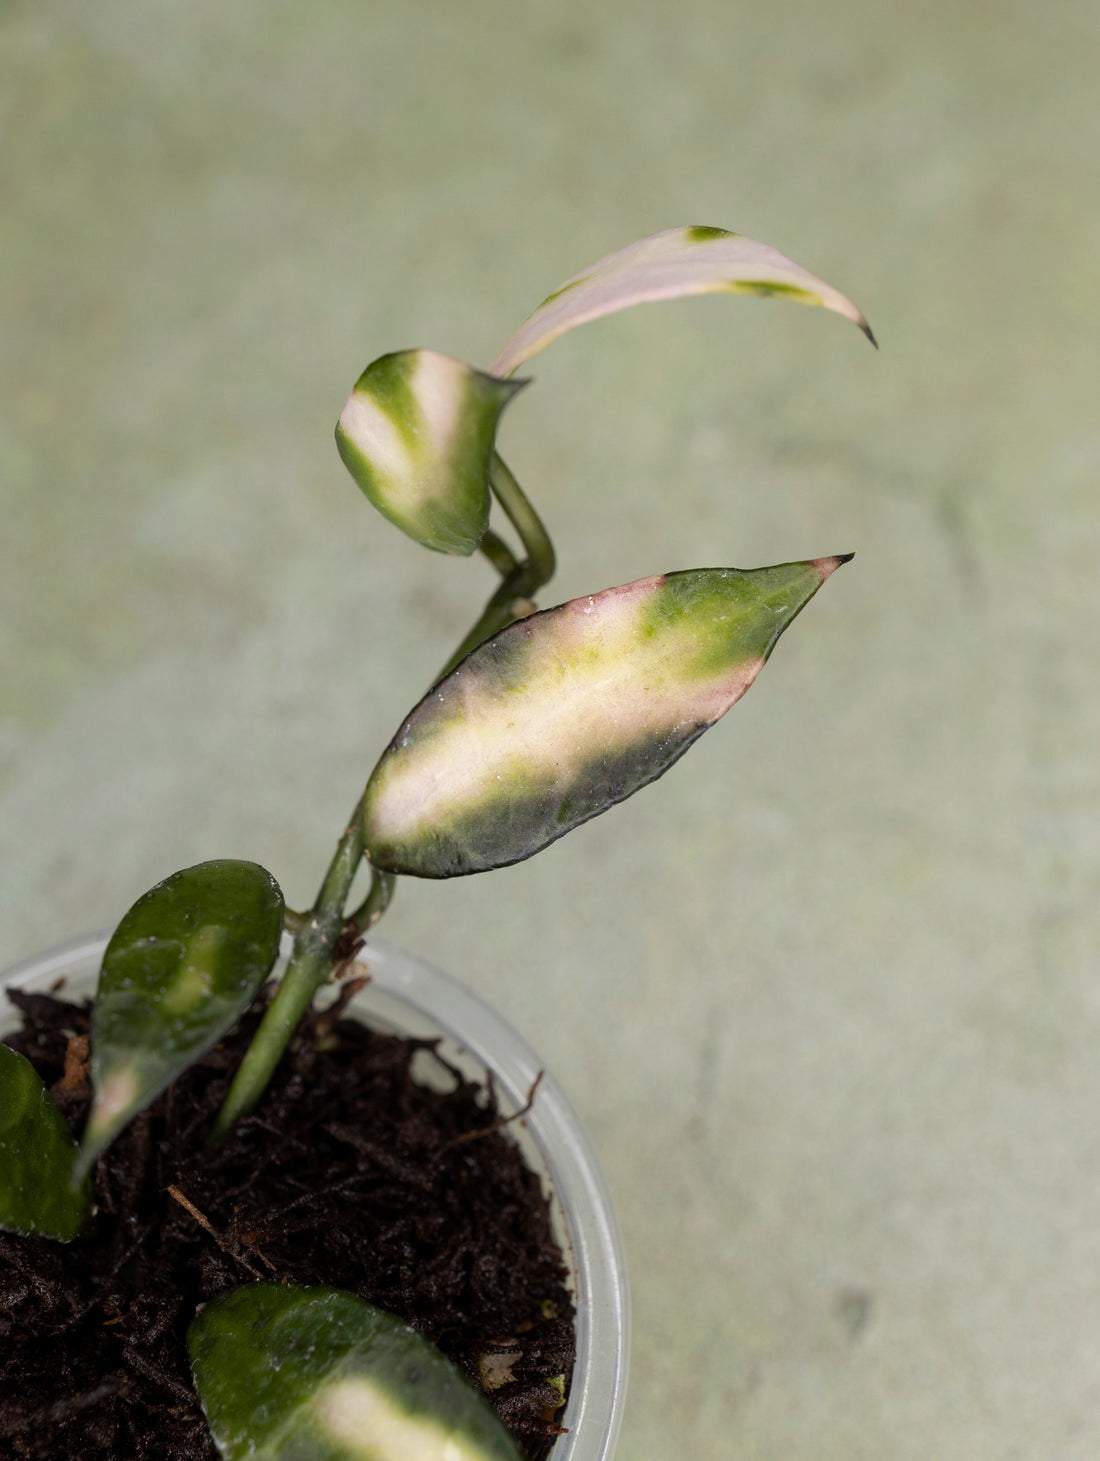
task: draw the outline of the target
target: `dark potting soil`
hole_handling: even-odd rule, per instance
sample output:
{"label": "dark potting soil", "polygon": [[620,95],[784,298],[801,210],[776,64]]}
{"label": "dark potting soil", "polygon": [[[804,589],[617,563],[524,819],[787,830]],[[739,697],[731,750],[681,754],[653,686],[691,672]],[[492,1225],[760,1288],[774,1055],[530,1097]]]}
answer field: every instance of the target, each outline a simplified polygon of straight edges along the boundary
{"label": "dark potting soil", "polygon": [[[572,1304],[541,1188],[503,1127],[493,1092],[466,1079],[433,1051],[434,1042],[379,1034],[332,1011],[308,1015],[256,1112],[209,1155],[202,1146],[263,1007],[256,1005],[228,1037],[128,1126],[92,1173],[97,1211],[86,1234],[67,1244],[0,1233],[0,1456],[48,1461],[218,1461],[192,1385],[184,1335],[197,1307],[227,1288],[258,1280],[338,1286],[409,1321],[476,1381],[486,1372],[490,1399],[528,1457],[544,1458],[554,1440],[560,1395],[553,1378],[571,1374],[575,1354]],[[86,1116],[88,1005],[12,990],[24,1029],[4,1040],[32,1061],[76,1132]],[[413,1079],[411,1064],[425,1050],[450,1084],[440,1091]]]}

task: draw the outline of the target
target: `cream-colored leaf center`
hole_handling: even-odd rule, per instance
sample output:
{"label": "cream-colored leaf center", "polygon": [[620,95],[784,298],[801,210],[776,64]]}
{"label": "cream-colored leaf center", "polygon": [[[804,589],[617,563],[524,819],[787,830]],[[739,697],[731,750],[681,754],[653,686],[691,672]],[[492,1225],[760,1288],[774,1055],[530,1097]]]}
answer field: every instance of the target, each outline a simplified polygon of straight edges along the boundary
{"label": "cream-colored leaf center", "polygon": [[433,459],[437,461],[449,458],[460,420],[469,382],[470,368],[447,356],[426,350],[419,353],[411,382]]}
{"label": "cream-colored leaf center", "polygon": [[399,430],[385,410],[364,391],[357,390],[350,396],[339,419],[339,426],[376,472],[395,481],[405,481],[413,471],[413,461]]}
{"label": "cream-colored leaf center", "polygon": [[213,971],[221,947],[229,936],[229,930],[222,926],[212,924],[201,927],[188,940],[184,957],[175,976],[164,992],[159,1002],[160,1013],[169,1016],[188,1014],[199,1008],[211,995],[214,983]]}
{"label": "cream-colored leaf center", "polygon": [[324,1387],[314,1398],[313,1406],[318,1422],[331,1439],[347,1449],[349,1454],[364,1461],[484,1461],[483,1449],[464,1438],[456,1438],[449,1430],[427,1417],[412,1415],[400,1407],[382,1387],[364,1376],[342,1378]]}
{"label": "cream-colored leaf center", "polygon": [[748,688],[764,661],[751,656],[702,678],[688,678],[683,670],[698,651],[698,631],[686,622],[642,639],[647,613],[663,579],[650,579],[563,606],[551,625],[546,619],[528,662],[503,689],[490,689],[476,665],[458,670],[441,695],[438,712],[421,740],[403,747],[384,769],[371,817],[373,834],[384,840],[406,840],[498,796],[512,793],[517,780],[532,789],[575,782],[600,755],[612,756],[651,736],[672,735],[689,727],[713,723]]}

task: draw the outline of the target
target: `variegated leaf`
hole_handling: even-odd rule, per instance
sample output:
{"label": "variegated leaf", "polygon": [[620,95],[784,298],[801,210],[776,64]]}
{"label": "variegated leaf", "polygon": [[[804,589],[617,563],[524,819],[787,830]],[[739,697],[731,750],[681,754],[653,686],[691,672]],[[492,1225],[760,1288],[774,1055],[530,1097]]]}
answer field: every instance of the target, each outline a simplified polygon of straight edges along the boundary
{"label": "variegated leaf", "polygon": [[343,1291],[286,1284],[259,1284],[218,1295],[190,1325],[188,1340],[193,1376],[217,1448],[224,1461],[461,1461],[520,1461],[520,1451],[487,1402],[438,1350],[403,1322]]}
{"label": "variegated leaf", "polygon": [[91,1023],[93,1102],[82,1142],[78,1172],[83,1173],[123,1126],[226,1033],[254,999],[276,960],[283,923],[283,897],[273,877],[256,863],[218,859],[177,872],[142,896],[123,917],[105,952]]}
{"label": "variegated leaf", "polygon": [[687,226],[659,231],[607,256],[569,279],[544,301],[517,332],[491,366],[492,374],[505,377],[559,336],[578,325],[640,303],[708,293],[738,293],[786,298],[832,310],[854,321],[874,344],[871,329],[861,312],[846,297],[772,247],[716,227]]}
{"label": "variegated leaf", "polygon": [[364,493],[383,515],[422,545],[449,554],[468,555],[476,550],[487,528],[490,506],[488,472],[500,413],[524,382],[506,382],[445,355],[423,348],[392,353],[375,360],[361,375],[338,421],[335,438],[342,460]]}
{"label": "variegated leaf", "polygon": [[70,1186],[77,1146],[66,1122],[31,1063],[6,1045],[0,1044],[0,1229],[69,1240],[75,1236],[90,1213],[86,1191]]}
{"label": "variegated leaf", "polygon": [[364,835],[372,864],[387,871],[439,878],[481,871],[524,859],[658,777],[748,689],[782,633],[826,578],[847,558],[830,557],[756,570],[704,569],[655,576],[561,605],[513,624],[477,648],[414,709],[374,769],[364,797]]}

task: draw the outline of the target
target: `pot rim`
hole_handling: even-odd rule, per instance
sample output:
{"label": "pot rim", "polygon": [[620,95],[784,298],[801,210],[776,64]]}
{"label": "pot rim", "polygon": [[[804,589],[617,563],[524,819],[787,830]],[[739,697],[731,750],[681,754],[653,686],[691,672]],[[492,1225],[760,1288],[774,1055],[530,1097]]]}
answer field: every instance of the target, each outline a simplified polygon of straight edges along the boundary
{"label": "pot rim", "polygon": [[[563,1424],[568,1430],[555,1444],[548,1461],[612,1461],[625,1403],[629,1354],[629,1291],[621,1234],[604,1177],[590,1139],[560,1086],[524,1039],[500,1015],[462,983],[414,955],[371,935],[358,961],[366,965],[371,981],[349,1005],[365,1017],[411,1034],[440,1032],[465,1056],[483,1070],[492,1070],[502,1109],[519,1110],[541,1071],[542,1077],[531,1110],[511,1128],[527,1158],[548,1182],[555,1222],[575,1288],[577,1358]],[[99,969],[108,936],[102,933],[77,937],[0,973],[0,988],[90,979]],[[0,1004],[0,1031],[9,1023]]]}

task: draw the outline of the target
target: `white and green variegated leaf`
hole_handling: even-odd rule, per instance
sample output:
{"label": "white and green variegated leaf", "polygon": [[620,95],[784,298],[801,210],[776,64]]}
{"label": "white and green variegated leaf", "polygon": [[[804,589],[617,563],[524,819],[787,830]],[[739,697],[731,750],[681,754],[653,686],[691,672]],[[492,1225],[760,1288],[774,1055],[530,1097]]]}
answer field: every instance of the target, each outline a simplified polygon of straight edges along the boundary
{"label": "white and green variegated leaf", "polygon": [[363,830],[371,862],[383,870],[441,879],[521,861],[663,774],[751,685],[781,634],[844,558],[830,557],[756,570],[702,569],[655,576],[561,605],[514,623],[476,649],[414,709],[377,764],[365,791]]}
{"label": "white and green variegated leaf", "polygon": [[77,1171],[82,1174],[124,1125],[231,1029],[256,996],[277,958],[284,913],[283,895],[273,877],[258,864],[235,860],[214,860],[175,873],[142,896],[123,917],[105,951],[91,1022],[91,1074],[94,1096],[81,1147]]}
{"label": "white and green variegated leaf", "polygon": [[487,1402],[440,1352],[402,1321],[342,1291],[285,1284],[259,1284],[225,1293],[206,1305],[187,1331],[193,1377],[222,1461],[456,1461],[521,1461],[520,1451]]}
{"label": "white and green variegated leaf", "polygon": [[360,377],[337,423],[336,438],[341,458],[364,493],[385,517],[426,547],[458,556],[475,552],[487,528],[490,506],[488,474],[500,412],[524,383],[503,381],[443,354],[424,348],[387,354],[369,365]]}
{"label": "white and green variegated leaf", "polygon": [[844,295],[772,247],[717,227],[683,226],[660,231],[607,256],[566,281],[540,305],[508,343],[491,367],[493,375],[506,377],[560,335],[581,324],[637,304],[708,293],[739,293],[786,298],[832,310],[853,321],[875,343],[865,316]]}
{"label": "white and green variegated leaf", "polygon": [[90,1212],[86,1190],[70,1186],[77,1146],[67,1124],[31,1063],[4,1044],[0,1044],[0,1229],[67,1240],[74,1238]]}

